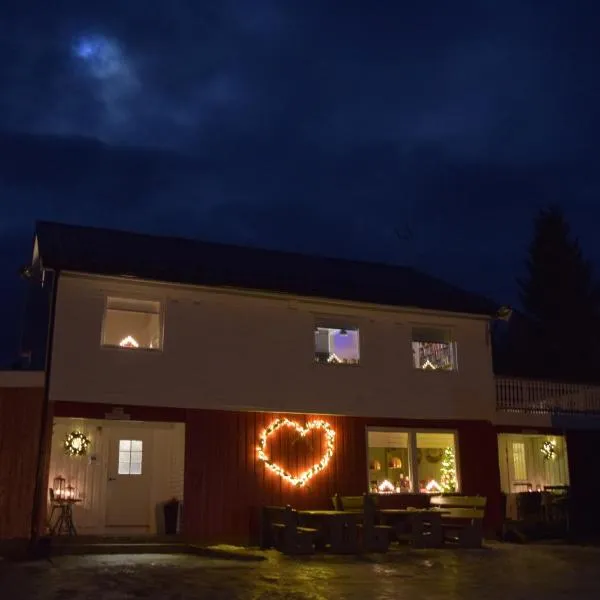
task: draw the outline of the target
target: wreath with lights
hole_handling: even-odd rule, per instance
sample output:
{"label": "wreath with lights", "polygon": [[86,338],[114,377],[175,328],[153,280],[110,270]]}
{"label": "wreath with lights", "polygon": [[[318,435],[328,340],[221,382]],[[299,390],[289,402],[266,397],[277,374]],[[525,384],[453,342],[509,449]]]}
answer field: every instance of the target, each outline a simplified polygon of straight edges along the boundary
{"label": "wreath with lights", "polygon": [[540,450],[545,460],[554,460],[557,455],[556,445],[556,441],[552,440],[546,440],[543,444]]}
{"label": "wreath with lights", "polygon": [[64,447],[65,453],[69,456],[85,456],[91,444],[90,438],[80,431],[73,431],[66,436],[64,443]]}

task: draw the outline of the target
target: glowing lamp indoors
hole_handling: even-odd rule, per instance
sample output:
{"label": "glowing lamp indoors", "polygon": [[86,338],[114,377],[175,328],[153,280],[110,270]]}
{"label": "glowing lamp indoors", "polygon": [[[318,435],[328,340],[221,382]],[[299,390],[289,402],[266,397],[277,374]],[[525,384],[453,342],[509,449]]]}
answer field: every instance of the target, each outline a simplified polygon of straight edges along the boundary
{"label": "glowing lamp indoors", "polygon": [[393,484],[389,481],[388,480],[384,480],[378,485],[378,489],[379,493],[393,493],[395,492],[395,488]]}
{"label": "glowing lamp indoors", "polygon": [[119,346],[125,348],[139,348],[139,343],[132,336],[128,335],[119,342]]}
{"label": "glowing lamp indoors", "polygon": [[[264,463],[267,468],[296,487],[302,487],[313,477],[320,472],[325,469],[334,453],[335,445],[335,432],[328,423],[322,420],[314,420],[307,423],[304,427],[298,423],[285,418],[278,418],[262,431],[256,451],[258,460]],[[309,432],[322,430],[325,434],[326,440],[326,447],[325,452],[320,461],[299,475],[294,476],[272,460],[266,452],[267,441],[269,437],[282,427],[290,428],[296,431],[301,437],[305,437]]]}
{"label": "glowing lamp indoors", "polygon": [[438,492],[440,493],[444,492],[442,487],[439,483],[432,479],[426,484],[425,489],[427,492],[432,493]]}

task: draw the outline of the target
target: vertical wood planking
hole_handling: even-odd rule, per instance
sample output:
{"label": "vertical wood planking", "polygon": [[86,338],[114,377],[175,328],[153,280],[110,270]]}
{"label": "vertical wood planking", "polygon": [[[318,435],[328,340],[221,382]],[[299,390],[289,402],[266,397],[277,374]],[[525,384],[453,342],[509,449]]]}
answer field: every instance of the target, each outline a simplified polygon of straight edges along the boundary
{"label": "vertical wood planking", "polygon": [[[30,532],[40,433],[39,428],[43,403],[43,388],[0,388],[0,539],[29,538]],[[45,467],[48,460],[45,453],[43,459]]]}
{"label": "vertical wood planking", "polygon": [[[359,495],[366,491],[368,486],[366,471],[367,459],[365,434],[367,426],[413,427],[457,429],[458,433],[461,480],[465,493],[487,495],[490,523],[496,519],[499,506],[499,479],[496,434],[491,424],[477,421],[455,422],[418,422],[350,417],[322,417],[336,430],[336,450],[327,468],[310,480],[308,486],[296,488],[267,469],[256,457],[256,447],[261,431],[281,414],[267,413],[244,413],[190,410],[187,416],[186,430],[187,446],[186,451],[185,532],[189,539],[237,543],[256,541],[260,506],[290,504],[298,508],[330,508],[332,494]],[[313,434],[313,449],[301,442],[294,443],[294,434],[285,436],[283,432],[269,437],[268,452],[295,474],[319,461],[325,449],[324,435]],[[286,415],[291,419],[303,424],[317,416],[311,415]]]}

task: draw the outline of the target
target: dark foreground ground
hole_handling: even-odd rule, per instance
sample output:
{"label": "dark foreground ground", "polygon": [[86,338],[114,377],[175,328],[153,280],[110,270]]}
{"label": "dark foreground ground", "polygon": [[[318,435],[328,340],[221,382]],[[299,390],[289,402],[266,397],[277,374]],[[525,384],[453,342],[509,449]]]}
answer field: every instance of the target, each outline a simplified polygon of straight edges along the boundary
{"label": "dark foreground ground", "polygon": [[4,600],[67,600],[84,599],[120,600],[147,598],[159,600],[178,599],[336,599],[378,600],[383,599],[507,600],[531,599],[552,600],[569,598],[583,600],[600,598],[600,549],[568,546],[518,546],[497,544],[480,551],[439,550],[394,552],[380,558],[320,557],[292,559],[273,554],[264,562],[243,562],[202,558],[188,555],[125,555],[72,557],[57,557],[53,562],[17,563],[0,562],[0,597]]}

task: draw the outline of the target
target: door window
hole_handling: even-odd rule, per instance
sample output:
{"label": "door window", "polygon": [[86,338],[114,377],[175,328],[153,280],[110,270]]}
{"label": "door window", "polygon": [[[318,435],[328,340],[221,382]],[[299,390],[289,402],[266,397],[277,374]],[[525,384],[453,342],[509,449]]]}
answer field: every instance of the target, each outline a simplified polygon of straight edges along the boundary
{"label": "door window", "polygon": [[119,456],[118,475],[142,475],[143,450],[143,442],[140,440],[119,440]]}

